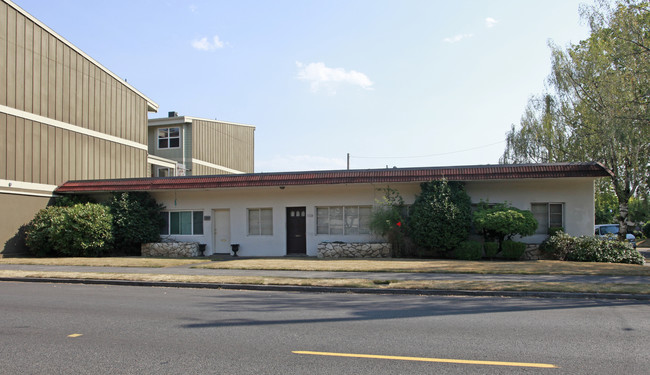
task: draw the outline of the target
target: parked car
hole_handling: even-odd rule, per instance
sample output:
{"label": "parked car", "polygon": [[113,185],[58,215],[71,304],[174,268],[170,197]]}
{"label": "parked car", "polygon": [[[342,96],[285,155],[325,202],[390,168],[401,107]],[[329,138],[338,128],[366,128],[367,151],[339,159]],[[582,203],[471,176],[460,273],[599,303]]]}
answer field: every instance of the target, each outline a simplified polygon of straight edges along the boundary
{"label": "parked car", "polygon": [[[603,224],[599,225],[595,225],[595,235],[600,237],[616,239],[618,237],[619,229],[619,224]],[[636,248],[636,239],[634,235],[630,233],[626,233],[626,240],[630,242],[635,250]]]}

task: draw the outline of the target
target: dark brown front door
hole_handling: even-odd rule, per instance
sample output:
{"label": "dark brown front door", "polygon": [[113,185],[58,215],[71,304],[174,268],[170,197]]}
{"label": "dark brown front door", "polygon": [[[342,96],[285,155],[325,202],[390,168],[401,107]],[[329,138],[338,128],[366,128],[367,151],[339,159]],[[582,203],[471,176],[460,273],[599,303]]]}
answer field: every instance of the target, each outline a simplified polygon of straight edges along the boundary
{"label": "dark brown front door", "polygon": [[287,219],[287,255],[295,255],[306,254],[306,207],[289,207],[286,209]]}

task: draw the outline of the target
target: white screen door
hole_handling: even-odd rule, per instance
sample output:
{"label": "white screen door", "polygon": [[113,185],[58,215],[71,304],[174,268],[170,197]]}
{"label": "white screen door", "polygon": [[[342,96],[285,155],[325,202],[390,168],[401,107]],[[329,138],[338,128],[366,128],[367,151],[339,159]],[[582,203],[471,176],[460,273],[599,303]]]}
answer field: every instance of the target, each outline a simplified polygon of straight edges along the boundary
{"label": "white screen door", "polygon": [[231,253],[230,238],[230,209],[216,209],[212,211],[213,215],[213,253]]}

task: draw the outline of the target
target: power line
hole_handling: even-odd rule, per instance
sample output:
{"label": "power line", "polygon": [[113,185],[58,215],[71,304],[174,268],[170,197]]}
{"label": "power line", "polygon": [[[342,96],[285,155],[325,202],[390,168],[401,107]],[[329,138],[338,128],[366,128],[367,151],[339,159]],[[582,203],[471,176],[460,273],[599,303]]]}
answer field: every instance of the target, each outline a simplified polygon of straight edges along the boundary
{"label": "power line", "polygon": [[499,144],[503,143],[507,140],[506,139],[493,143],[489,144],[461,150],[442,153],[431,154],[427,155],[413,156],[354,156],[350,155],[349,158],[364,159],[405,159],[424,158],[447,155],[465,152],[485,148]]}

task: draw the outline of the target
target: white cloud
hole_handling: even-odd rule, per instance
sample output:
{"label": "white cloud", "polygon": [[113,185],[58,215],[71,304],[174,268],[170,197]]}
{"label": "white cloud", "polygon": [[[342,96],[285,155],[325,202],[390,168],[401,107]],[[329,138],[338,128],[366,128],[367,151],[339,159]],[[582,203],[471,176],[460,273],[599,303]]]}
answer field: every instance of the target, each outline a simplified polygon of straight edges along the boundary
{"label": "white cloud", "polygon": [[364,89],[371,90],[373,83],[365,74],[353,70],[347,71],[342,68],[328,68],[323,62],[314,63],[310,63],[306,65],[300,62],[295,62],[299,70],[297,76],[298,80],[309,82],[312,92],[317,92],[322,88],[326,89],[330,94],[334,94],[336,87],[340,84],[348,84],[358,86]]}
{"label": "white cloud", "polygon": [[196,4],[191,4],[189,7],[190,11],[193,13],[194,13],[198,10],[198,6],[194,5]]}
{"label": "white cloud", "polygon": [[464,39],[473,37],[473,34],[459,34],[452,37],[444,38],[443,41],[447,43],[455,43],[459,42]]}
{"label": "white cloud", "polygon": [[200,38],[202,39],[195,40],[191,42],[192,47],[198,50],[205,51],[210,51],[225,47],[224,46],[224,42],[220,40],[216,34],[210,41],[207,37]]}
{"label": "white cloud", "polygon": [[498,21],[493,18],[489,17],[485,19],[485,25],[487,28],[491,28],[495,26],[499,21]]}
{"label": "white cloud", "polygon": [[255,160],[255,166],[256,172],[274,172],[297,171],[330,170],[336,170],[345,169],[347,165],[346,159],[340,158],[330,158],[318,156],[306,155],[277,155],[268,160]]}

